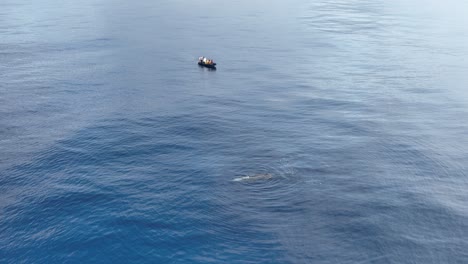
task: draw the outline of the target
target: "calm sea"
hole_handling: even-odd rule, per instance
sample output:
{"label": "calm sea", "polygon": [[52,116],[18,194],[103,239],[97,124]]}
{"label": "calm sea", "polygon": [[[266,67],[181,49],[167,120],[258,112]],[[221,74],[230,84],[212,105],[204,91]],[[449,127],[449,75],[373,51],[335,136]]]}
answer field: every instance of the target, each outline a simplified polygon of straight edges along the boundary
{"label": "calm sea", "polygon": [[[289,1],[157,0],[128,1],[122,0],[44,1],[0,0],[0,263],[468,263],[468,2],[461,0],[395,0],[293,0]],[[216,72],[196,65],[198,56],[212,57],[218,64]]]}

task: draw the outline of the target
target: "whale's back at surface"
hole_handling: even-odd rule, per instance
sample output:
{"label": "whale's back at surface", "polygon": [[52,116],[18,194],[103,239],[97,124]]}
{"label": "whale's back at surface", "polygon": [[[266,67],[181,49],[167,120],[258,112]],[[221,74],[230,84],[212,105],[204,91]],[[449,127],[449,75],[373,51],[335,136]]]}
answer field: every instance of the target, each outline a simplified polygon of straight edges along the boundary
{"label": "whale's back at surface", "polygon": [[272,176],[274,175],[267,173],[265,174],[257,174],[245,176],[235,178],[232,180],[236,182],[251,181],[255,181],[268,180],[274,177]]}

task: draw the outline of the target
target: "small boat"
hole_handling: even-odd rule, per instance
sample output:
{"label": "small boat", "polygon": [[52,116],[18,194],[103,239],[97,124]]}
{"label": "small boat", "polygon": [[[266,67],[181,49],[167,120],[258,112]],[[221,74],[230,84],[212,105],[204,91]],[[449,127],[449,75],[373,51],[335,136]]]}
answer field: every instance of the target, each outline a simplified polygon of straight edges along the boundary
{"label": "small boat", "polygon": [[216,64],[213,60],[205,58],[206,57],[200,57],[198,61],[198,65],[206,67],[212,69],[216,69]]}

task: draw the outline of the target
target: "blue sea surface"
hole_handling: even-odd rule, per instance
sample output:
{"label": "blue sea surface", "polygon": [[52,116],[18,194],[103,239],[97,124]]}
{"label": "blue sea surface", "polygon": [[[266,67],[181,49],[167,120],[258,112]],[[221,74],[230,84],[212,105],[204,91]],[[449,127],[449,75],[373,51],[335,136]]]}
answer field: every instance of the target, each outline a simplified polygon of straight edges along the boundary
{"label": "blue sea surface", "polygon": [[[468,263],[468,15],[468,2],[460,0],[397,1],[372,0],[269,1],[159,0],[126,1],[122,0],[44,1],[0,0],[0,263]],[[215,71],[196,65],[198,56],[213,58],[219,65]]]}

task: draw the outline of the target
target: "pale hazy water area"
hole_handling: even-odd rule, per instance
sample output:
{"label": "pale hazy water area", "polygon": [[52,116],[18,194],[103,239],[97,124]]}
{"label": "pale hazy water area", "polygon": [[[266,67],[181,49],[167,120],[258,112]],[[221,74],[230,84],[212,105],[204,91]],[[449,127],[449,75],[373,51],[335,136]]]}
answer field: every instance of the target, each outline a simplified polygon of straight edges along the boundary
{"label": "pale hazy water area", "polygon": [[[115,0],[53,1],[0,0],[0,263],[468,263],[468,2],[460,0],[436,1],[307,0],[278,1],[151,0],[133,1]],[[200,68],[195,61],[201,55],[213,58],[219,64],[216,71]]]}

